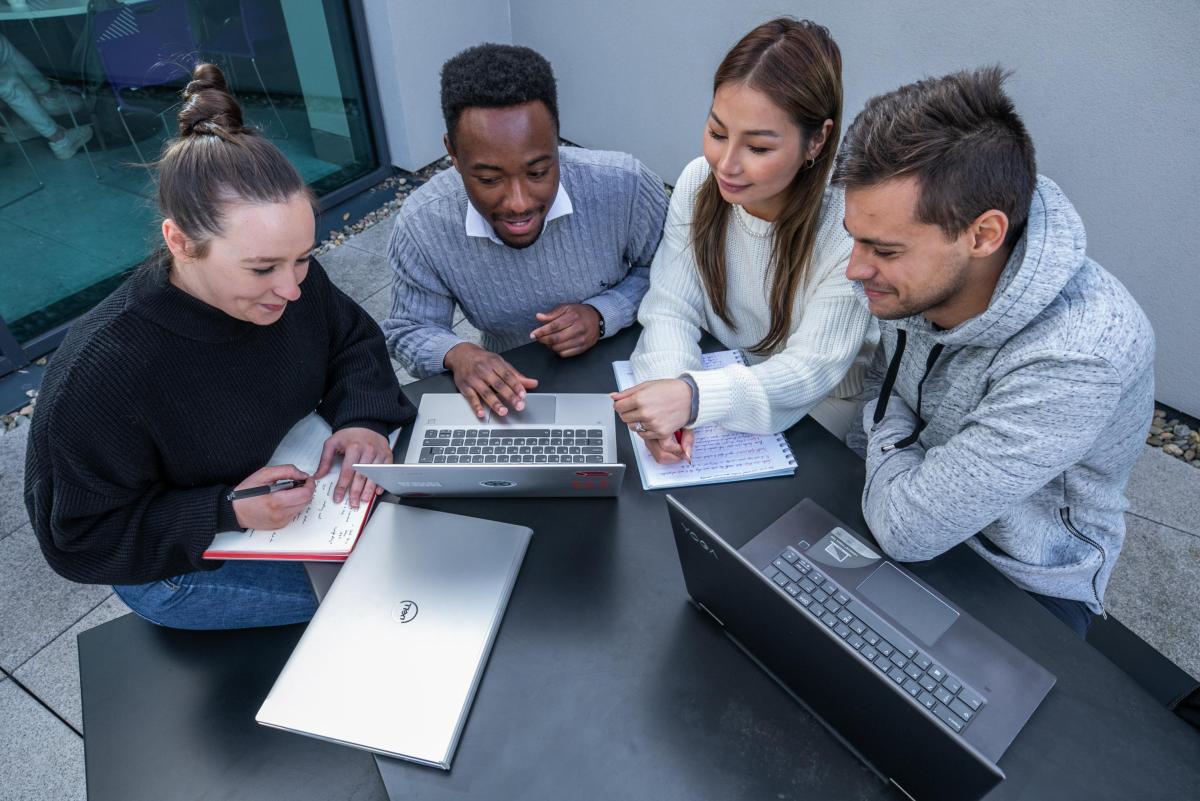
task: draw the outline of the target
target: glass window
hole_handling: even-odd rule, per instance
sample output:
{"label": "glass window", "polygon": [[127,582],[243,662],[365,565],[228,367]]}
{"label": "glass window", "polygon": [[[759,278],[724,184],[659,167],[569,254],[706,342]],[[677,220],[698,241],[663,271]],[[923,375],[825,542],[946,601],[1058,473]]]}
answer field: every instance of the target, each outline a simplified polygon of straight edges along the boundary
{"label": "glass window", "polygon": [[250,123],[276,143],[320,196],[378,169],[379,159],[373,144],[358,55],[346,3],[269,0],[0,0],[0,316],[17,342],[26,342],[75,318],[110,292],[159,242],[151,176],[144,164],[156,157],[173,126],[180,91],[197,59],[220,64]]}

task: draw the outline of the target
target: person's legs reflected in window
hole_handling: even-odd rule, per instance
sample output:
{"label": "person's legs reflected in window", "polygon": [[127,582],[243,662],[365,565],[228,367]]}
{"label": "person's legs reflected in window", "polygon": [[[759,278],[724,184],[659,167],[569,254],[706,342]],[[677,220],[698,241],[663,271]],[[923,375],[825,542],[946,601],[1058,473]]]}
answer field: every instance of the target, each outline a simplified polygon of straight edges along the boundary
{"label": "person's legs reflected in window", "polygon": [[89,125],[68,129],[62,127],[53,119],[52,114],[65,114],[79,109],[80,101],[61,92],[52,92],[52,84],[11,43],[7,38],[0,34],[0,100],[7,104],[20,120],[10,120],[3,137],[7,142],[15,142],[40,136],[47,140],[54,155],[61,160],[69,159],[91,139],[93,131]]}

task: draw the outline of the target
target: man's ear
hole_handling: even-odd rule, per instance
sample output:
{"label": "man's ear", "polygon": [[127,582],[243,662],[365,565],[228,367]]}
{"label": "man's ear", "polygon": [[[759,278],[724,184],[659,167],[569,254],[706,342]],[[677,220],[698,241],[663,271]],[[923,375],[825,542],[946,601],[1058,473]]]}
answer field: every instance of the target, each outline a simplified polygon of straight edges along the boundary
{"label": "man's ear", "polygon": [[971,240],[971,247],[970,254],[972,258],[984,258],[993,254],[1003,246],[1009,230],[1009,220],[1005,213],[996,209],[991,209],[983,213],[973,221],[969,229]]}
{"label": "man's ear", "polygon": [[447,153],[456,169],[458,168],[457,158],[448,133],[443,133],[443,143]]}

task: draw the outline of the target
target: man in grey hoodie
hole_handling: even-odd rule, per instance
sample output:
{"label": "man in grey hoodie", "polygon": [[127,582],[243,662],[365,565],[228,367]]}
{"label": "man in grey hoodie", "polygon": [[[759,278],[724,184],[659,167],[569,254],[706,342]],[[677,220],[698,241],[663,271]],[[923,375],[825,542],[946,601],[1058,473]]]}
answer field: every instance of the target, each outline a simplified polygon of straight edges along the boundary
{"label": "man in grey hoodie", "polygon": [[990,68],[919,81],[870,100],[848,130],[833,180],[846,188],[845,224],[855,242],[847,273],[881,324],[881,344],[866,384],[861,425],[852,429],[848,443],[866,458],[865,517],[881,547],[898,561],[926,560],[964,542],[1083,637],[1093,614],[1103,614],[1104,591],[1124,540],[1125,485],[1142,446],[1153,408],[1154,333],[1143,312],[1119,281],[1086,256],[1082,221],[1057,185],[1036,173],[1033,143],[1003,89],[1004,71]]}

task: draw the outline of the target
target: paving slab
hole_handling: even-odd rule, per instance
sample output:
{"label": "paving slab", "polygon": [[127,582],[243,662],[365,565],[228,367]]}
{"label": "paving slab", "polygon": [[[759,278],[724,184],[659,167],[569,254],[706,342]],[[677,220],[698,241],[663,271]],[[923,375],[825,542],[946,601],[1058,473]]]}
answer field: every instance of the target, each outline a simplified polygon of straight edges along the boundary
{"label": "paving slab", "polygon": [[375,321],[381,323],[390,314],[392,303],[392,294],[390,285],[381,288],[364,300],[359,303],[370,315]]}
{"label": "paving slab", "polygon": [[395,220],[395,215],[379,222],[367,229],[348,238],[344,244],[381,256],[386,257],[388,245]]}
{"label": "paving slab", "polygon": [[0,801],[65,801],[84,800],[86,796],[83,740],[11,680],[0,681]]}
{"label": "paving slab", "polygon": [[77,637],[80,633],[130,612],[129,608],[114,593],[74,625],[55,639],[16,670],[15,675],[23,686],[81,732],[83,727],[81,707]]}
{"label": "paving slab", "polygon": [[30,422],[26,421],[17,428],[6,433],[0,433],[0,540],[28,523],[23,494],[24,467]]}
{"label": "paving slab", "polygon": [[1200,536],[1200,470],[1150,446],[1146,446],[1133,469],[1126,491],[1131,505],[1129,511],[1145,519],[1170,526]]}
{"label": "paving slab", "polygon": [[102,603],[112,592],[108,585],[86,585],[67,581],[53,572],[42,556],[31,527],[27,525],[0,541],[0,664],[6,671],[13,672],[40,650]]}
{"label": "paving slab", "polygon": [[1105,602],[1109,612],[1149,644],[1195,678],[1200,681],[1200,652],[1196,649],[1200,639],[1200,538],[1131,514],[1126,514],[1127,530],[1125,545],[1116,565],[1105,596]]}
{"label": "paving slab", "polygon": [[344,244],[319,257],[320,262],[335,284],[354,300],[360,304],[384,287],[390,285],[392,274],[385,258],[358,248],[348,247]]}
{"label": "paving slab", "polygon": [[476,328],[467,320],[463,318],[454,325],[453,329],[456,334],[464,339],[477,345],[480,345],[482,340],[481,332]]}

